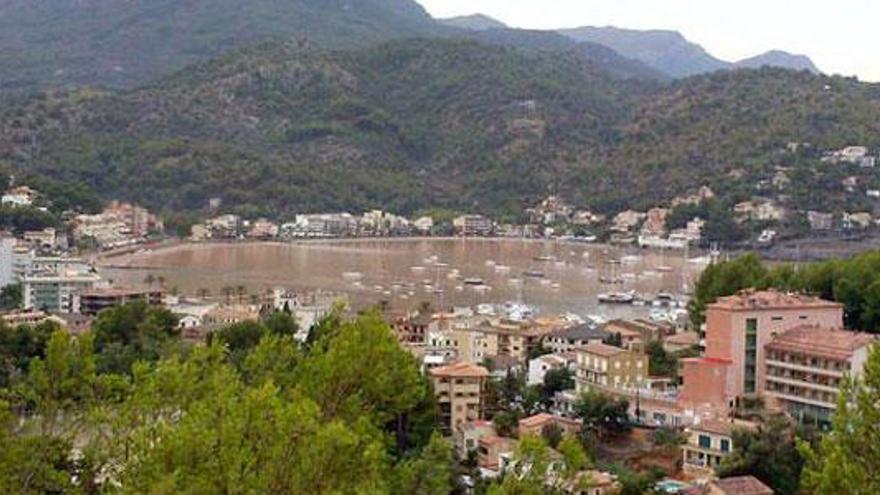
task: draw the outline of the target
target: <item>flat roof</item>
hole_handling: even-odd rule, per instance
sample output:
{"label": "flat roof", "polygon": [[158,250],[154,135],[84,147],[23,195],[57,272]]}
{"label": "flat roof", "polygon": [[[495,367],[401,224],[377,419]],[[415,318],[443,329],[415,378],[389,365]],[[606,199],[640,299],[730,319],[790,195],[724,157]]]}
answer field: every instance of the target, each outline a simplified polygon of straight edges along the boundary
{"label": "flat roof", "polygon": [[782,292],[774,290],[760,290],[748,289],[735,295],[718,298],[715,302],[708,305],[707,309],[712,309],[734,311],[741,310],[745,311],[754,310],[793,309],[819,309],[823,308],[836,309],[842,308],[841,304],[816,297],[797,293]]}
{"label": "flat roof", "polygon": [[721,489],[724,493],[732,495],[768,495],[773,493],[773,490],[755,477],[750,475],[740,476],[725,478],[712,482],[717,488]]}

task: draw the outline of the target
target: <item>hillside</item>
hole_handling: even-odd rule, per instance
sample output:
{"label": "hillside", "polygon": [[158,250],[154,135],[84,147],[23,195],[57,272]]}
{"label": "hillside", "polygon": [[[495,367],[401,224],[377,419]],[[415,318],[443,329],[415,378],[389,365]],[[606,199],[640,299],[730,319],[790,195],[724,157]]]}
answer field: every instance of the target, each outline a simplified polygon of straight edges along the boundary
{"label": "hillside", "polygon": [[681,78],[728,69],[751,68],[755,69],[767,66],[797,70],[808,70],[815,73],[820,73],[809,57],[775,50],[736,62],[730,62],[719,59],[710,54],[701,46],[686,39],[680,32],[661,30],[634,30],[611,27],[582,27],[558,31],[562,34],[576,41],[597,43],[611,48],[622,56],[643,62],[654,69],[674,78]]}
{"label": "hillside", "polygon": [[607,46],[624,56],[644,62],[653,68],[676,78],[706,73],[726,68],[727,64],[709,54],[700,46],[687,40],[678,32],[661,30],[643,31],[606,27],[580,27],[559,32],[575,40],[597,43]]}
{"label": "hillside", "polygon": [[295,212],[382,207],[406,213],[433,206],[514,215],[552,190],[564,194],[579,205],[610,211],[630,206],[643,207],[724,177],[734,166],[755,174],[771,167],[778,150],[790,141],[808,141],[824,148],[855,144],[880,146],[880,89],[854,81],[775,69],[733,71],[688,79],[667,85],[613,79],[597,65],[576,53],[531,51],[467,41],[408,40],[357,50],[329,52],[303,41],[265,45],[238,51],[187,69],[144,89],[123,92],[83,90],[55,92],[1,107],[0,116],[0,161],[16,166],[19,176],[44,175],[72,184],[86,183],[106,198],[129,199],[165,211],[199,210],[214,196],[247,215],[285,216]]}
{"label": "hillside", "polygon": [[349,47],[401,37],[432,34],[439,27],[418,4],[410,0],[192,0],[0,0],[0,90],[73,84],[133,87],[234,48],[272,39],[306,38],[327,47]]}
{"label": "hillside", "polygon": [[512,211],[524,197],[543,195],[549,182],[573,157],[586,158],[606,144],[611,127],[624,121],[635,89],[617,82],[576,54],[536,55],[513,49],[461,41],[406,41],[358,51],[327,53],[309,44],[267,45],[237,52],[181,72],[150,87],[132,92],[72,91],[34,99],[19,108],[5,108],[0,121],[0,158],[22,165],[35,164],[29,171],[71,181],[85,181],[106,196],[132,199],[157,208],[198,209],[213,196],[272,215],[312,209],[386,207],[408,212],[426,206],[476,207]]}
{"label": "hillside", "polygon": [[441,19],[438,21],[449,26],[464,29],[475,30],[504,29],[508,27],[503,23],[486,15],[478,14],[463,16]]}
{"label": "hillside", "polygon": [[739,61],[734,64],[734,68],[747,68],[758,69],[766,66],[775,67],[782,67],[794,70],[805,70],[814,73],[820,72],[810,58],[806,56],[793,54],[777,50],[773,50],[760,55]]}

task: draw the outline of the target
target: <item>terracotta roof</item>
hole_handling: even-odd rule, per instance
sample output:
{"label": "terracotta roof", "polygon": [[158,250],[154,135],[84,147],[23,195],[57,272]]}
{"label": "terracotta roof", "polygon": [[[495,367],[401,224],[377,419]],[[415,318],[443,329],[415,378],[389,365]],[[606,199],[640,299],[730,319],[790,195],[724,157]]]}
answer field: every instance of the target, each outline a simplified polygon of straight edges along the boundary
{"label": "terracotta roof", "polygon": [[876,341],[876,337],[869,334],[849,331],[841,329],[834,329],[811,325],[803,325],[786,331],[774,338],[765,348],[769,349],[803,353],[808,355],[825,357],[842,360],[851,358],[855,351]]}
{"label": "terracotta roof", "polygon": [[741,476],[726,478],[715,481],[711,483],[727,495],[773,495],[773,490],[753,476],[748,475],[746,476]]}
{"label": "terracotta roof", "polygon": [[581,347],[584,352],[605,357],[612,357],[628,351],[621,348],[601,343],[591,343]]}
{"label": "terracotta roof", "polygon": [[811,296],[793,293],[785,293],[773,290],[760,291],[749,289],[732,296],[722,297],[715,302],[708,305],[706,309],[735,310],[797,309],[842,308],[840,304]]}
{"label": "terracotta roof", "polygon": [[529,417],[521,419],[518,423],[520,427],[530,427],[541,426],[546,424],[560,422],[558,423],[579,424],[581,423],[577,420],[567,418],[560,416],[556,416],[546,413],[540,413]]}
{"label": "terracotta roof", "polygon": [[461,362],[450,365],[436,368],[430,370],[431,374],[435,376],[466,377],[485,377],[489,375],[488,370],[484,367],[465,362]]}
{"label": "terracotta roof", "polygon": [[664,343],[682,345],[693,345],[698,344],[700,340],[699,335],[695,332],[681,332],[667,337],[664,339]]}

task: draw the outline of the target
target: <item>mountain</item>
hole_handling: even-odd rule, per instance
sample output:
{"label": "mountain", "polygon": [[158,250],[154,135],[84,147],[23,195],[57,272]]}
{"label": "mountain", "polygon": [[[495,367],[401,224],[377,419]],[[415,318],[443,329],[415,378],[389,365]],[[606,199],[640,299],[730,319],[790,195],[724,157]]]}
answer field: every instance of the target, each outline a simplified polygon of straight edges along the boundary
{"label": "mountain", "polygon": [[476,14],[472,15],[440,19],[439,22],[449,26],[464,29],[475,30],[479,31],[493,29],[504,29],[508,27],[503,23],[491,17],[481,14]]}
{"label": "mountain", "polygon": [[820,72],[810,58],[804,55],[799,55],[777,50],[773,50],[760,55],[739,61],[734,64],[734,68],[750,68],[754,69],[768,66],[786,68],[799,71],[804,70],[814,73]]}
{"label": "mountain", "polygon": [[578,41],[587,41],[604,45],[626,57],[641,61],[658,70],[677,78],[710,72],[727,68],[728,64],[710,55],[700,46],[687,40],[679,32],[659,30],[643,31],[623,29],[612,27],[583,27],[559,31],[564,35]]}
{"label": "mountain", "polygon": [[574,40],[598,43],[609,47],[625,57],[643,62],[653,68],[675,78],[680,78],[727,69],[756,68],[767,66],[786,68],[796,70],[808,70],[815,73],[820,72],[807,56],[791,54],[776,50],[734,63],[721,60],[711,55],[700,45],[690,42],[682,35],[676,31],[653,30],[644,31],[623,29],[612,27],[582,27],[558,31]]}
{"label": "mountain", "polygon": [[307,38],[329,48],[346,48],[401,37],[430,35],[440,28],[418,3],[410,0],[193,0],[0,0],[0,89],[61,86],[67,84],[133,87],[232,49],[248,44],[274,39]]}
{"label": "mountain", "polygon": [[640,86],[615,80],[577,53],[536,53],[470,41],[407,40],[359,50],[328,52],[305,42],[263,45],[239,51],[190,68],[137,91],[96,91],[84,89],[46,94],[0,110],[0,159],[18,167],[21,175],[36,174],[71,183],[86,183],[105,197],[127,198],[166,211],[192,211],[216,196],[250,214],[286,215],[298,211],[383,207],[408,213],[424,207],[473,207],[496,211],[513,211],[524,198],[538,197],[574,156],[585,158],[603,147],[614,125],[623,122]]}
{"label": "mountain", "polygon": [[756,175],[772,167],[785,143],[807,141],[825,149],[857,143],[880,147],[880,87],[850,80],[779,69],[725,71],[664,84],[612,78],[601,66],[574,51],[539,51],[464,40],[399,40],[365,48],[329,51],[304,41],[265,44],[236,51],[186,69],[135,91],[79,89],[46,93],[0,105],[0,157],[22,182],[38,176],[93,189],[105,198],[132,200],[165,212],[200,211],[209,198],[219,197],[241,214],[284,218],[295,212],[383,208],[408,214],[432,207],[484,212],[510,219],[552,190],[579,204],[608,212],[628,207],[643,208],[699,186],[724,179],[732,166],[747,170],[745,183],[720,185],[719,191],[751,191]]}

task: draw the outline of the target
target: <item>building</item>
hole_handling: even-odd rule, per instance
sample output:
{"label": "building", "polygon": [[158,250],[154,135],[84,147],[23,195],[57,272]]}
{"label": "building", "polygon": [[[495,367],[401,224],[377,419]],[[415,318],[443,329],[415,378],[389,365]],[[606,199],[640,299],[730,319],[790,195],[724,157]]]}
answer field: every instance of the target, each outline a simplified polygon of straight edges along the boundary
{"label": "building", "polygon": [[22,238],[28,243],[42,248],[51,248],[55,246],[56,242],[56,230],[50,226],[42,230],[32,231],[27,231],[22,234]]}
{"label": "building", "polygon": [[465,423],[455,430],[454,434],[455,446],[460,458],[466,459],[469,453],[477,451],[480,439],[488,437],[494,437],[499,436],[493,422],[485,420],[473,420]]}
{"label": "building", "polygon": [[764,382],[759,388],[768,400],[768,405],[781,407],[798,420],[816,420],[827,422],[837,407],[836,403],[841,382],[845,375],[857,375],[861,373],[871,345],[877,341],[873,335],[817,326],[804,326],[793,328],[775,336],[765,347],[765,367]]}
{"label": "building", "polygon": [[582,421],[560,416],[545,413],[541,413],[519,420],[518,425],[518,434],[520,438],[529,435],[540,436],[549,428],[554,427],[558,427],[563,435],[575,435],[579,434],[583,427]]}
{"label": "building", "polygon": [[642,352],[640,348],[624,349],[600,343],[592,343],[576,350],[577,359],[576,388],[578,392],[583,392],[593,385],[616,388],[638,388],[648,376],[648,356]]}
{"label": "building", "polygon": [[529,361],[528,368],[527,385],[538,385],[543,384],[547,373],[552,370],[561,369],[570,369],[574,367],[576,360],[574,353],[568,353],[564,354],[547,354],[533,359]]}
{"label": "building", "polygon": [[0,235],[0,288],[17,283],[19,278],[14,274],[15,254],[17,244],[17,240],[11,235],[4,233]]}
{"label": "building", "polygon": [[544,326],[532,321],[524,322],[517,322],[502,320],[495,320],[478,326],[473,330],[482,334],[483,356],[493,358],[501,356],[513,358],[524,364],[529,353],[541,347],[544,336],[557,329],[551,326]]}
{"label": "building", "polygon": [[20,207],[27,207],[32,206],[38,195],[37,191],[32,189],[27,186],[18,186],[7,191],[0,199],[0,203],[5,206]]}
{"label": "building", "polygon": [[816,325],[828,328],[840,328],[843,324],[843,309],[840,304],[809,296],[783,292],[746,290],[732,296],[719,298],[715,303],[708,305],[706,311],[705,350],[703,357],[682,360],[680,404],[690,415],[697,415],[710,412],[717,414],[728,412],[740,398],[760,396],[765,378],[765,348],[775,337],[793,328],[806,325]]}
{"label": "building", "polygon": [[548,333],[544,338],[543,345],[555,354],[573,352],[576,348],[584,346],[590,343],[601,343],[610,335],[607,331],[592,324],[586,323],[572,327],[558,330]]}
{"label": "building", "polygon": [[494,226],[492,220],[481,215],[463,215],[453,219],[453,224],[456,234],[464,236],[487,236],[492,234]]}
{"label": "building", "polygon": [[462,425],[468,421],[483,419],[483,396],[489,373],[484,367],[468,363],[458,363],[452,365],[435,368],[430,370],[431,379],[438,404],[440,426],[443,431],[450,434]]}
{"label": "building", "polygon": [[682,446],[682,456],[683,468],[686,473],[693,475],[710,474],[719,467],[724,458],[730,455],[735,447],[733,441],[733,432],[738,429],[753,429],[757,426],[751,422],[729,420],[723,421],[711,419],[705,419],[686,429],[687,440]]}
{"label": "building", "polygon": [[506,464],[506,459],[511,458],[512,454],[516,448],[517,442],[515,439],[498,436],[484,436],[478,440],[478,450],[477,463],[480,469],[488,471],[489,476],[497,476]]}
{"label": "building", "polygon": [[210,330],[215,330],[233,324],[248,321],[256,321],[260,318],[259,309],[248,305],[225,305],[212,308],[203,315],[202,321],[202,325]]}
{"label": "building", "polygon": [[807,217],[811,230],[831,230],[833,227],[833,221],[834,219],[833,214],[814,211],[807,211]]}
{"label": "building", "polygon": [[687,331],[682,332],[667,336],[663,338],[663,348],[668,352],[675,353],[691,349],[700,345],[700,337],[697,332]]}
{"label": "building", "polygon": [[391,329],[401,344],[416,345],[426,345],[429,331],[432,321],[431,315],[418,313],[420,314],[410,315],[393,318],[390,323]]}
{"label": "building", "polygon": [[755,477],[750,475],[731,477],[710,481],[708,485],[706,495],[773,495],[774,491]]}
{"label": "building", "polygon": [[99,274],[88,272],[80,272],[68,269],[63,269],[56,272],[42,272],[26,275],[22,279],[23,304],[25,309],[37,309],[50,312],[69,313],[80,313],[81,307],[80,296],[82,292],[90,290],[100,286],[103,281]]}
{"label": "building", "polygon": [[641,342],[644,343],[661,340],[667,336],[675,333],[675,328],[671,325],[662,323],[658,323],[642,319],[619,319],[610,321],[605,325],[604,329],[607,334],[620,335],[624,345]]}
{"label": "building", "polygon": [[80,313],[88,315],[96,315],[103,310],[137,301],[144,301],[149,305],[159,305],[163,304],[164,290],[141,290],[121,288],[96,288],[81,292],[80,297]]}
{"label": "building", "polygon": [[2,314],[0,317],[7,326],[12,327],[16,327],[22,325],[36,325],[50,320],[55,321],[62,325],[64,324],[64,321],[59,318],[50,315],[42,311],[34,310],[22,310],[18,311],[14,311]]}

